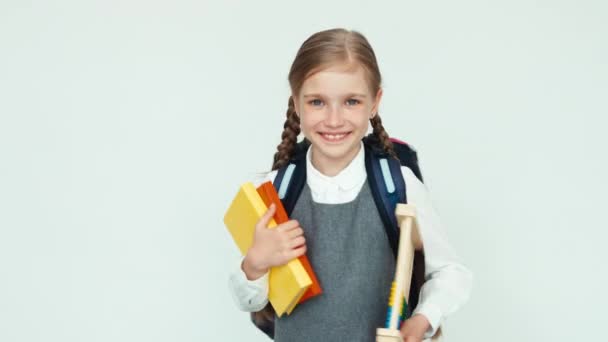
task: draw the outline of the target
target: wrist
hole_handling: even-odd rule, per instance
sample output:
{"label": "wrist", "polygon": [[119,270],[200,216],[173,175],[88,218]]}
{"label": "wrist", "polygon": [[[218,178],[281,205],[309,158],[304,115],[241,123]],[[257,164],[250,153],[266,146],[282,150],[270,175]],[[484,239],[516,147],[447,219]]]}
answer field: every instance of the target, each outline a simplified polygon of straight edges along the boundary
{"label": "wrist", "polygon": [[267,271],[268,273],[268,268],[261,265],[257,260],[255,253],[250,250],[245,257],[242,263],[241,267],[248,279],[249,280],[254,280],[258,279],[263,276]]}
{"label": "wrist", "polygon": [[420,328],[423,334],[427,332],[431,326],[429,321],[426,316],[425,316],[421,314],[416,314],[412,317],[416,319],[418,324],[417,324]]}
{"label": "wrist", "polygon": [[415,314],[406,320],[400,330],[403,337],[414,336],[418,338],[423,339],[426,333],[431,326],[429,321],[424,315],[420,314]]}

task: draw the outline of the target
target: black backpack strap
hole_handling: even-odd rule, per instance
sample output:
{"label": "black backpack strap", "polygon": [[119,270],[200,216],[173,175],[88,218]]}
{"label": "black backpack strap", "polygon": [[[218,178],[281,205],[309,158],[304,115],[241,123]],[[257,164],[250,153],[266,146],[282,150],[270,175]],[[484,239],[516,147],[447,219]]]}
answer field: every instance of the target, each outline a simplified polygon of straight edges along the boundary
{"label": "black backpack strap", "polygon": [[[267,335],[270,339],[274,339],[274,317],[263,316],[256,318],[256,313],[252,312],[250,314],[250,318],[253,324],[260,330]],[[274,311],[273,311],[270,303],[269,302],[263,310],[269,315],[272,313],[274,316]]]}
{"label": "black backpack strap", "polygon": [[406,166],[411,169],[415,176],[423,183],[423,179],[419,166],[417,152],[413,147],[406,143],[402,141],[395,139],[391,138],[393,145],[393,149],[401,161],[401,165]]}

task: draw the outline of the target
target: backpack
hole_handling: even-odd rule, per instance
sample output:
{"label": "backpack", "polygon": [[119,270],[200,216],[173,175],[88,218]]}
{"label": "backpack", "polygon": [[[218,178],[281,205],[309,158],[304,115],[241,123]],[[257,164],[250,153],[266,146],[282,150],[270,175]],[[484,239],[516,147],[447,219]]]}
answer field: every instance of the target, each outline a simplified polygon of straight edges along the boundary
{"label": "backpack", "polygon": [[[418,162],[417,151],[403,141],[391,138],[393,149],[399,160],[395,159],[384,151],[377,137],[372,133],[362,139],[365,150],[365,165],[368,181],[374,201],[379,212],[393,254],[396,258],[398,253],[399,231],[395,210],[397,203],[407,203],[406,186],[401,171],[401,165],[409,167],[419,180],[423,181]],[[310,145],[309,140],[305,139],[296,145],[293,155],[289,163],[279,169],[273,183],[273,184],[289,217],[290,216],[306,182],[306,153]],[[416,251],[414,257],[414,263],[411,287],[406,307],[406,317],[410,316],[418,302],[419,291],[424,281],[424,254],[420,251]],[[269,303],[261,312],[251,313],[251,320],[256,326],[272,339],[274,338],[274,312]]]}

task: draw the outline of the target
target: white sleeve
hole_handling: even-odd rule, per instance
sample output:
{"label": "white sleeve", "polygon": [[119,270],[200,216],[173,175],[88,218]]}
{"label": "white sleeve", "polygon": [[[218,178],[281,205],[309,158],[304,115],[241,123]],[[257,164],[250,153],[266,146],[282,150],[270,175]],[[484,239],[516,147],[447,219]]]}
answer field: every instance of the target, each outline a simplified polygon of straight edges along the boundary
{"label": "white sleeve", "polygon": [[422,286],[418,305],[412,314],[422,314],[427,318],[431,326],[423,338],[429,338],[433,336],[446,317],[455,312],[468,300],[471,291],[473,276],[471,271],[467,268],[448,242],[446,233],[438,215],[432,204],[426,185],[419,181],[410,169],[404,166],[402,171],[406,185],[407,202],[416,206],[417,220],[425,256],[425,282]]}
{"label": "white sleeve", "polygon": [[231,295],[238,308],[243,311],[252,312],[257,312],[264,308],[268,302],[268,282],[269,272],[265,273],[262,277],[254,280],[248,280],[241,266],[244,257],[243,255],[234,269],[230,274],[228,284]]}
{"label": "white sleeve", "polygon": [[[245,274],[241,267],[244,256],[242,256],[235,265],[229,276],[228,283],[229,290],[234,301],[239,309],[243,311],[256,312],[264,308],[268,302],[268,284],[269,272],[265,273],[262,277],[254,280],[248,280]],[[266,181],[273,181],[278,171],[272,171],[264,177],[253,182],[256,187]]]}

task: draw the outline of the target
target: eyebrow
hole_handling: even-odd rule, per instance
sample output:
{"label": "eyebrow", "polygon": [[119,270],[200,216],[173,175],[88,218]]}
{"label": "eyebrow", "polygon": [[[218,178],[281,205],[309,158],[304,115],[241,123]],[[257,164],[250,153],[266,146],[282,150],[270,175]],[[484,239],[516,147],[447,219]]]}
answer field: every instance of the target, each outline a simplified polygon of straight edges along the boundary
{"label": "eyebrow", "polygon": [[[345,96],[347,97],[361,97],[365,98],[366,96],[365,94],[355,93],[350,93]],[[304,98],[311,97],[323,97],[323,95],[316,93],[310,93],[312,94],[307,94],[303,95]]]}

